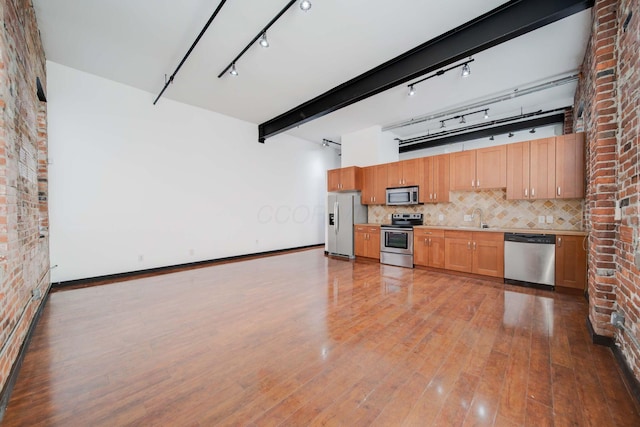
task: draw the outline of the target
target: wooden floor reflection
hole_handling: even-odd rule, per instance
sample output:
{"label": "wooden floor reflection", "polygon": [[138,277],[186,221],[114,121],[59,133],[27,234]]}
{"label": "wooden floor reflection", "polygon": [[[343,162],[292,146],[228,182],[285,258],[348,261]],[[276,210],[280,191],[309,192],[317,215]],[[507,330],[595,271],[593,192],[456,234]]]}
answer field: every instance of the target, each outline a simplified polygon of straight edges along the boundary
{"label": "wooden floor reflection", "polygon": [[437,425],[539,426],[564,425],[640,426],[640,416],[622,381],[610,349],[590,344],[585,325],[587,307],[584,298],[431,272],[325,258],[321,249],[312,250],[106,285],[52,293],[28,351],[4,419],[2,426],[239,425],[271,426],[344,425],[416,426]]}

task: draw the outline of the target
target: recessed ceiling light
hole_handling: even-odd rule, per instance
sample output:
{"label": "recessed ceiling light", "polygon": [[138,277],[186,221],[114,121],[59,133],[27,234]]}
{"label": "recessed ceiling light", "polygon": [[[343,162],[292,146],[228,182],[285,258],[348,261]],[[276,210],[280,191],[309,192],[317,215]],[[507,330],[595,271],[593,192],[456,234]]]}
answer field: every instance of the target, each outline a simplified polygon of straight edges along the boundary
{"label": "recessed ceiling light", "polygon": [[230,71],[230,74],[234,76],[238,76],[238,72],[236,68],[235,63],[233,63]]}
{"label": "recessed ceiling light", "polygon": [[307,11],[312,7],[311,1],[307,0],[302,0],[300,3],[300,9],[306,12]]}
{"label": "recessed ceiling light", "polygon": [[489,110],[485,110],[484,115],[484,119],[487,120],[489,118],[488,111]]}
{"label": "recessed ceiling light", "polygon": [[408,96],[414,96],[415,94],[416,93],[413,85],[410,85],[409,88]]}

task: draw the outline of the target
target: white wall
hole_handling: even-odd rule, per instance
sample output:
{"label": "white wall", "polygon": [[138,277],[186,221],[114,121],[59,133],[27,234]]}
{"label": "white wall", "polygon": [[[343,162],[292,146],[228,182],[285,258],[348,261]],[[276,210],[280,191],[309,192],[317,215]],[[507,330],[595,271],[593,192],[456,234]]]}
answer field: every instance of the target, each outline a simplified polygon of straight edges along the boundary
{"label": "white wall", "polygon": [[563,131],[563,124],[556,124],[543,127],[537,128],[535,133],[531,134],[528,130],[515,132],[513,137],[509,138],[507,134],[495,135],[493,142],[487,137],[468,141],[408,152],[400,153],[400,160],[405,160],[409,159],[436,155],[475,149],[498,145],[502,145],[537,139],[562,135]]}
{"label": "white wall", "polygon": [[341,136],[341,167],[358,166],[362,167],[398,161],[399,157],[398,152],[398,145],[397,141],[393,140],[393,136],[387,133],[383,133],[380,126],[372,126],[372,127],[345,134]]}
{"label": "white wall", "polygon": [[257,125],[163,98],[153,107],[155,95],[48,61],[49,194],[51,257],[53,282],[63,281],[320,243],[324,243],[324,213],[326,201],[326,170],[340,166],[336,151],[286,134],[271,138],[263,145],[257,142]]}

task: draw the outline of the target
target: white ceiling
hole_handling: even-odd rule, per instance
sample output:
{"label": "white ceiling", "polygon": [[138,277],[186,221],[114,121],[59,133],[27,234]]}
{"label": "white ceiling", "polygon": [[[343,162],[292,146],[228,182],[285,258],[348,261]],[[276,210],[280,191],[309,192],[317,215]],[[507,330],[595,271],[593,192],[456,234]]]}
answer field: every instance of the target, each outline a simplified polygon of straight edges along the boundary
{"label": "white ceiling", "polygon": [[[505,2],[494,0],[460,0],[443,2],[439,0],[313,0],[312,10],[304,12],[295,4],[268,31],[269,49],[253,45],[237,63],[239,76],[216,77],[253,37],[287,4],[287,0],[228,0],[215,20],[163,96],[258,124],[268,120],[392,58]],[[165,73],[170,76],[220,1],[199,0],[33,0],[47,59],[71,67],[148,91],[152,102],[164,85]],[[577,70],[582,61],[590,29],[589,9],[473,56],[472,75],[461,79],[458,69],[416,85],[417,96],[408,98],[406,85],[402,85],[293,129],[288,133],[317,142],[325,138],[339,141],[342,134],[377,125],[384,126],[411,118],[439,112],[571,74]],[[572,105],[575,83],[488,106],[492,118]],[[438,128],[438,121],[395,129],[394,133],[402,138]],[[466,121],[483,120],[478,114]]]}

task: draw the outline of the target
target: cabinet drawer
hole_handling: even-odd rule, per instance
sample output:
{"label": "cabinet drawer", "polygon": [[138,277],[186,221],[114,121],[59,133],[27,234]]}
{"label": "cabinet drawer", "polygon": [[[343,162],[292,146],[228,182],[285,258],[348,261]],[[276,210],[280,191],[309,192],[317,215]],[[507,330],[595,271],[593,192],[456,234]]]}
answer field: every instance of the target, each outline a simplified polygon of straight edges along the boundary
{"label": "cabinet drawer", "polygon": [[367,232],[369,227],[364,226],[356,225],[354,230],[356,231],[354,232]]}
{"label": "cabinet drawer", "polygon": [[461,231],[449,230],[445,230],[444,236],[445,238],[462,239],[472,240],[473,233],[470,231]]}
{"label": "cabinet drawer", "polygon": [[422,228],[415,228],[414,226],[414,235],[417,236],[426,236],[434,238],[437,237],[444,237],[444,230],[440,229]]}
{"label": "cabinet drawer", "polygon": [[371,227],[366,227],[366,232],[367,232],[371,234],[379,234],[380,232],[380,227],[372,226],[374,227],[369,226]]}
{"label": "cabinet drawer", "polygon": [[504,240],[504,233],[500,232],[473,232],[473,240],[476,241],[497,241],[499,242]]}

